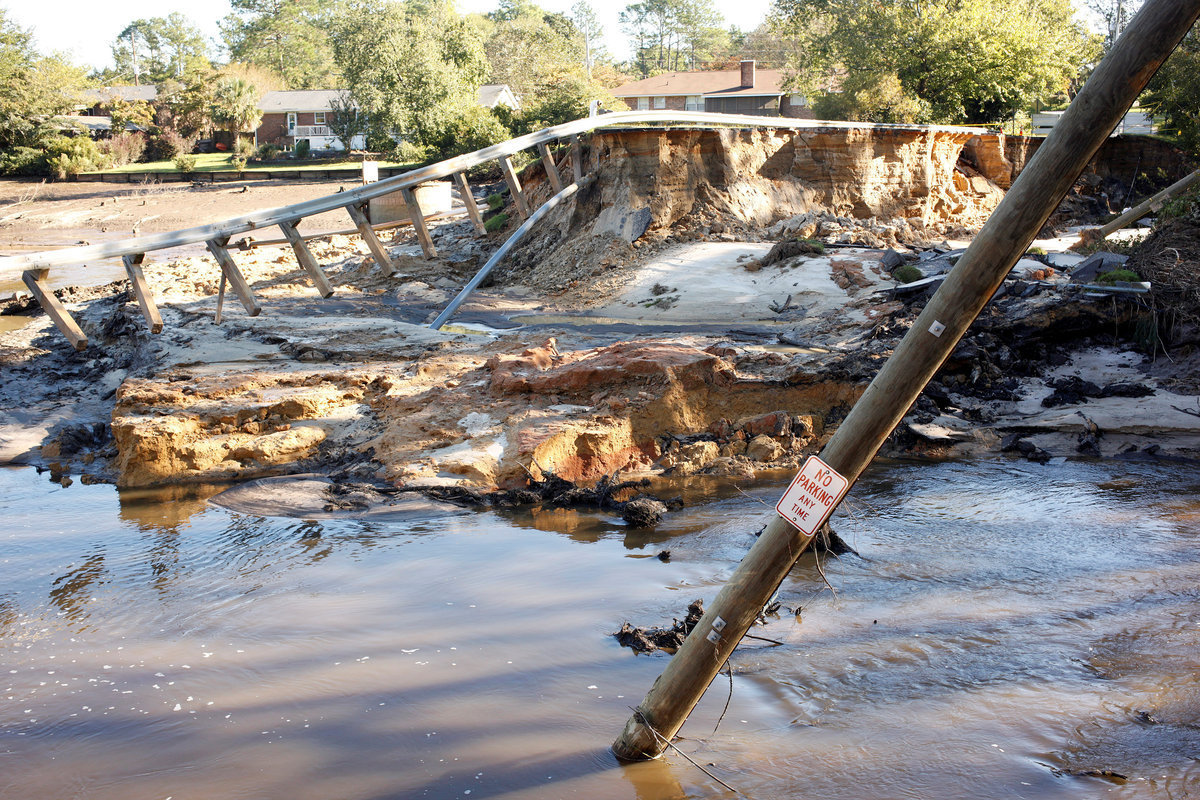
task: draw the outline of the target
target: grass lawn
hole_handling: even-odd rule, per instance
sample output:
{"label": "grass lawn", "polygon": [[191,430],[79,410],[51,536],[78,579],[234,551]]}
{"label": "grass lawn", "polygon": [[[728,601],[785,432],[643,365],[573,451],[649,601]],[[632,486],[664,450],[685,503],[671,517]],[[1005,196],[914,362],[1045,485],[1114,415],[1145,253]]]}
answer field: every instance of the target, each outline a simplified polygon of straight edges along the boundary
{"label": "grass lawn", "polygon": [[[359,169],[362,160],[349,158],[344,160],[332,159],[309,160],[263,165],[248,164],[243,172],[268,171],[317,171],[340,168],[349,169]],[[194,173],[223,172],[235,171],[229,153],[197,154]],[[101,171],[92,174],[118,174],[160,172],[178,172],[173,161],[163,161],[136,163]],[[379,161],[380,168],[404,167],[409,165],[388,161]]]}

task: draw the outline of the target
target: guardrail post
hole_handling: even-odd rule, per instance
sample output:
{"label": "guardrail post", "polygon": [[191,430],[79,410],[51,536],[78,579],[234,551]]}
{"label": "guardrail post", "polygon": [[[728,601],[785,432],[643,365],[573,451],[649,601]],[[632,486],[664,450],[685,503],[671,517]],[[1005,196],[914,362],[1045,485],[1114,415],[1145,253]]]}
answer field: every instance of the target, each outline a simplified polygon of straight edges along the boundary
{"label": "guardrail post", "polygon": [[515,172],[509,157],[505,156],[500,158],[499,162],[515,206],[522,220],[528,219],[530,212],[518,177]]}
{"label": "guardrail post", "polygon": [[363,210],[366,204],[351,203],[345,207],[358,230],[360,235],[367,244],[375,260],[386,277],[394,274],[395,268],[386,250],[380,242],[369,222]]}
{"label": "guardrail post", "polygon": [[300,234],[296,227],[302,219],[280,222],[279,227],[295,252],[299,264],[309,275],[322,298],[328,298],[334,293],[334,289]]}
{"label": "guardrail post", "polygon": [[536,146],[541,157],[544,169],[553,189],[555,195],[563,189],[562,179],[552,154],[545,143],[540,143]]}
{"label": "guardrail post", "polygon": [[149,326],[151,333],[156,334],[160,333],[163,327],[163,323],[144,275],[141,265],[144,259],[144,254],[125,255],[122,260],[136,299],[143,315]]}
{"label": "guardrail post", "polygon": [[582,179],[584,173],[581,159],[582,150],[578,134],[573,134],[570,138],[570,157],[573,173],[575,183],[579,183]]}
{"label": "guardrail post", "polygon": [[464,206],[477,234],[485,234],[486,230],[478,206],[464,172],[458,172],[453,175],[453,179],[457,187]]}
{"label": "guardrail post", "polygon": [[223,236],[206,242],[207,247],[220,266],[223,274],[238,295],[241,302],[247,312],[251,316],[258,316],[262,308],[258,305],[251,289],[226,247],[229,237]]}
{"label": "guardrail post", "polygon": [[22,272],[22,280],[58,329],[63,333],[75,350],[82,351],[87,347],[87,337],[66,309],[42,282],[48,275],[48,269],[35,269]]}
{"label": "guardrail post", "polygon": [[401,193],[411,220],[419,243],[426,258],[433,259],[437,257],[437,252],[425,222],[424,216],[413,192],[410,188],[401,188]]}

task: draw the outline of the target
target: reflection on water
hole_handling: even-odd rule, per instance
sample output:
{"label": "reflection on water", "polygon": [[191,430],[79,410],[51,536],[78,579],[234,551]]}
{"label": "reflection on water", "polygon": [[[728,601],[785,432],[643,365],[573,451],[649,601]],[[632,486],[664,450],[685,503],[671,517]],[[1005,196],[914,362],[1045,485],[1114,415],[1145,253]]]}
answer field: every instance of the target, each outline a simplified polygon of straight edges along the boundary
{"label": "reflection on water", "polygon": [[[108,486],[50,485],[28,470],[0,469],[0,664],[0,798],[263,797],[315,798],[478,797],[700,798],[722,795],[720,785],[676,754],[650,764],[618,766],[606,748],[667,661],[623,652],[607,635],[624,621],[666,623],[697,596],[710,600],[751,542],[787,475],[743,487],[697,479],[674,487],[689,505],[652,531],[630,531],[614,515],[549,509],[523,514],[486,513],[425,519],[307,520],[237,514],[206,503],[216,487],[123,495]],[[1200,560],[1194,537],[1200,470],[1102,464],[1037,465],[1008,462],[880,466],[857,486],[835,526],[862,555],[823,563],[831,593],[808,555],[780,588],[781,611],[757,632],[785,646],[748,642],[733,658],[733,689],[720,678],[684,729],[680,749],[749,797],[895,798],[900,797],[1181,797],[1200,790],[1200,695],[1193,678],[1200,666]]]}

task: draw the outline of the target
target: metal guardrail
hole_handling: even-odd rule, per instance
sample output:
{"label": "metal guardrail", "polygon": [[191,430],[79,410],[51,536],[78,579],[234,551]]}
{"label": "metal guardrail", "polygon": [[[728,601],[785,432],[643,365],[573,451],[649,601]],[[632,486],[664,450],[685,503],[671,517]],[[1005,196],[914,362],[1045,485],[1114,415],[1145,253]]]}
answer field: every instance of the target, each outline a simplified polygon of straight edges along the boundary
{"label": "metal guardrail", "polygon": [[295,228],[303,218],[345,207],[385,275],[394,272],[391,260],[366,219],[365,206],[373,198],[401,191],[426,257],[437,256],[412,189],[421,183],[450,177],[455,180],[477,232],[483,234],[483,225],[464,174],[467,169],[498,160],[519,215],[527,220],[531,213],[509,158],[520,151],[535,147],[542,157],[556,196],[564,188],[547,145],[569,138],[575,184],[583,177],[579,135],[599,129],[625,126],[682,125],[689,127],[741,127],[798,130],[855,130],[952,131],[971,134],[986,133],[982,128],[870,124],[695,112],[633,111],[611,113],[572,121],[337,194],[186,229],[97,244],[0,257],[0,274],[21,270],[24,283],[77,350],[86,348],[86,337],[43,282],[49,270],[109,258],[122,258],[140,305],[155,333],[162,325],[140,267],[145,253],[204,242],[222,269],[222,289],[227,280],[250,315],[261,311],[226,246],[232,236],[278,225],[292,245],[299,262],[325,298],[333,292],[329,282]]}

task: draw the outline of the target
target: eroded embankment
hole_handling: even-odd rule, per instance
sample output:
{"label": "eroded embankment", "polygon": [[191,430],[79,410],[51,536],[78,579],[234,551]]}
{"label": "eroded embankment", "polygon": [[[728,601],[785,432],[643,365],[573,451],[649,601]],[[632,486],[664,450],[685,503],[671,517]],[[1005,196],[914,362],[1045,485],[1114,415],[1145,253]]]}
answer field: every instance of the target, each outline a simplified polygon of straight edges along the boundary
{"label": "eroded embankment", "polygon": [[255,477],[316,458],[327,466],[369,461],[382,466],[379,476],[395,482],[462,480],[478,486],[513,486],[550,474],[582,483],[619,471],[669,470],[682,475],[698,470],[751,475],[755,463],[790,464],[823,435],[831,412],[843,413],[862,390],[856,381],[837,381],[787,367],[787,358],[740,354],[732,348],[699,348],[668,342],[634,342],[560,353],[553,342],[511,353],[512,341],[475,353],[433,353],[404,368],[362,367],[343,371],[315,370],[266,375],[251,373],[198,375],[185,372],[126,381],[118,393],[112,423],[119,483],[126,486],[148,486],[172,482]]}

